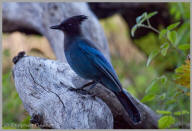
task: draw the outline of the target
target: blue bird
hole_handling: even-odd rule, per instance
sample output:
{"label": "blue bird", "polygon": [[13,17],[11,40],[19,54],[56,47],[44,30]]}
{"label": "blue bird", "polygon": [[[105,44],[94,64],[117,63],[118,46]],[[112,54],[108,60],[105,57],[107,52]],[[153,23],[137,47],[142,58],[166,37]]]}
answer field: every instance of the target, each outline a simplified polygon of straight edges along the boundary
{"label": "blue bird", "polygon": [[92,82],[87,84],[82,87],[83,88],[89,85],[93,85],[93,87],[98,83],[100,83],[113,92],[117,97],[127,112],[132,121],[136,123],[140,121],[140,114],[137,108],[136,107],[129,98],[125,91],[122,88],[121,84],[115,71],[111,64],[107,60],[97,47],[94,45],[92,41],[90,41],[83,36],[81,29],[81,24],[86,18],[87,20],[87,16],[81,15],[77,15],[79,16],[74,16],[69,18],[65,20],[60,24],[55,26],[52,26],[51,29],[56,29],[60,30],[64,33],[65,37],[64,44],[64,51],[66,58],[68,62],[71,67],[77,74],[85,79],[92,80]]}

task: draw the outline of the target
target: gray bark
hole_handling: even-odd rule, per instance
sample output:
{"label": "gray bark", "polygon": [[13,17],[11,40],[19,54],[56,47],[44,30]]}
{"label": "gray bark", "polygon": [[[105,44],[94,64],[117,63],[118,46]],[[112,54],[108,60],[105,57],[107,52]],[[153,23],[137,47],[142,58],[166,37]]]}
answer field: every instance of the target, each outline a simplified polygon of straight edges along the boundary
{"label": "gray bark", "polygon": [[68,64],[61,63],[57,61],[49,60],[44,59],[30,56],[27,56],[18,61],[13,70],[15,85],[17,91],[24,105],[24,107],[29,113],[32,117],[31,122],[38,125],[42,128],[53,128],[60,129],[58,128],[67,129],[108,129],[113,128],[113,116],[110,110],[106,104],[99,98],[92,95],[84,91],[78,92],[74,91],[70,91],[70,88],[76,88],[71,81],[77,81],[75,73],[70,70]]}
{"label": "gray bark", "polygon": [[[149,108],[134,98],[128,93],[128,94],[139,110],[141,114],[141,122],[137,124],[132,123],[132,122],[124,109],[113,93],[99,84],[93,89],[88,92],[99,97],[94,99],[88,94],[81,95],[85,92],[75,93],[66,89],[71,86],[79,88],[87,82],[87,81],[81,78],[74,73],[68,65],[65,59],[63,49],[63,34],[58,31],[54,31],[49,29],[50,26],[60,23],[64,19],[70,16],[81,14],[89,16],[89,19],[83,23],[83,32],[85,36],[95,42],[95,44],[109,60],[109,53],[106,39],[102,29],[98,21],[89,9],[86,3],[12,3],[7,2],[3,4],[3,31],[5,32],[13,30],[25,29],[38,31],[47,38],[58,60],[64,63],[31,57],[26,57],[17,63],[13,70],[15,83],[18,92],[26,109],[32,117],[32,123],[38,123],[45,126],[41,126],[39,127],[52,128],[126,128],[157,128],[157,121],[159,117]],[[110,109],[109,111],[105,104],[105,102]],[[111,111],[114,117],[111,117],[110,110]],[[72,104],[78,102],[82,104]],[[89,119],[89,115],[94,116]],[[59,83],[60,80],[63,84]],[[100,97],[104,102],[99,99]],[[114,123],[112,124],[114,118]]]}

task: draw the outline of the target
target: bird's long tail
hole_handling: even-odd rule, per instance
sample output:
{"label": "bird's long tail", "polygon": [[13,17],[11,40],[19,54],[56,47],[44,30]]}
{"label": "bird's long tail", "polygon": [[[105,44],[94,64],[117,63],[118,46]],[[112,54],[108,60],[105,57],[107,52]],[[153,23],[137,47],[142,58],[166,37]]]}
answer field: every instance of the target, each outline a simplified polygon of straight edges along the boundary
{"label": "bird's long tail", "polygon": [[141,118],[140,119],[140,114],[138,110],[134,104],[132,102],[126,93],[122,90],[121,92],[115,92],[115,94],[125,109],[132,120],[133,121],[136,123],[137,123],[139,122]]}

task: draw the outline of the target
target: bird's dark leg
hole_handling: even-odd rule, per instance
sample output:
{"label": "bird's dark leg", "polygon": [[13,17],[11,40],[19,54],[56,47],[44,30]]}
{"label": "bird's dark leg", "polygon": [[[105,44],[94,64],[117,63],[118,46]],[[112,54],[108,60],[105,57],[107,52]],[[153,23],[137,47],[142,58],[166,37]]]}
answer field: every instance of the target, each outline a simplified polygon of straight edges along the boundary
{"label": "bird's dark leg", "polygon": [[99,83],[94,81],[90,87],[87,89],[89,90],[93,89],[96,85],[97,83]]}
{"label": "bird's dark leg", "polygon": [[93,85],[97,82],[94,81],[92,81],[86,84],[79,88],[82,89],[83,89],[88,86]]}
{"label": "bird's dark leg", "polygon": [[[95,87],[95,85],[99,82],[96,82],[96,81],[92,81],[88,83],[79,88],[70,88],[69,90],[71,91],[75,91],[82,94],[87,94],[87,93],[90,94],[92,97],[95,97],[95,95],[89,93],[86,90],[84,90],[85,87],[90,86],[88,89],[89,90]],[[91,86],[90,85],[91,85]]]}
{"label": "bird's dark leg", "polygon": [[85,87],[92,85],[97,85],[95,83],[97,82],[94,81],[90,81],[92,82],[87,83],[81,87],[79,88],[71,88],[69,89],[74,91],[77,90],[84,90]]}
{"label": "bird's dark leg", "polygon": [[[96,85],[97,84],[100,82],[96,81],[87,89],[88,91],[94,88]],[[97,96],[95,95],[97,94],[91,93],[89,94],[93,97]]]}

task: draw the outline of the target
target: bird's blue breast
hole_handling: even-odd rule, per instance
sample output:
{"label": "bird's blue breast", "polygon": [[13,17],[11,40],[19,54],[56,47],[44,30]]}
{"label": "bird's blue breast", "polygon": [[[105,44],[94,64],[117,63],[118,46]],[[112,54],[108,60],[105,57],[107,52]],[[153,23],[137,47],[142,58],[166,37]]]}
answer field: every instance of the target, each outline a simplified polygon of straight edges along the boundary
{"label": "bird's blue breast", "polygon": [[97,78],[100,74],[97,70],[92,64],[91,61],[88,60],[86,54],[80,50],[78,45],[84,46],[82,45],[86,44],[82,41],[76,40],[69,44],[71,44],[65,52],[65,55],[68,62],[71,67],[77,74],[86,79],[97,79]]}

